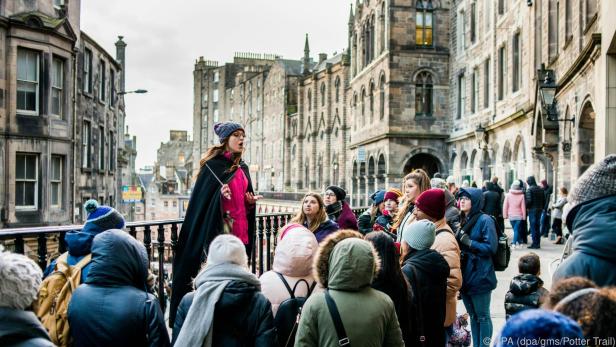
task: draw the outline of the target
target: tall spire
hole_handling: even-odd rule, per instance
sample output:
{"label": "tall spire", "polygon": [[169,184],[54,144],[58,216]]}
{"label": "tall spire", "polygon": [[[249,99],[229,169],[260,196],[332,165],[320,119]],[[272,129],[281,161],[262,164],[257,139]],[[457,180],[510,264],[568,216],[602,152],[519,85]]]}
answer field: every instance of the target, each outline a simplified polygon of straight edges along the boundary
{"label": "tall spire", "polygon": [[350,7],[349,21],[348,24],[351,25],[354,23],[354,18],[353,5],[351,2]]}
{"label": "tall spire", "polygon": [[303,73],[305,74],[309,72],[310,66],[310,52],[308,34],[306,33],[303,62]]}

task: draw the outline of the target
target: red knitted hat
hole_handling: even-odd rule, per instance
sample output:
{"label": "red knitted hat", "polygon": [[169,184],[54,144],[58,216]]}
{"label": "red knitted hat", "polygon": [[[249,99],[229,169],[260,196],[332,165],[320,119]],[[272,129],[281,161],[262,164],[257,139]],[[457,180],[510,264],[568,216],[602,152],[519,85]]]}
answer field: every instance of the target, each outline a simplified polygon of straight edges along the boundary
{"label": "red knitted hat", "polygon": [[392,191],[387,191],[389,192],[386,192],[384,197],[384,201],[390,200],[394,200],[394,201],[398,202],[399,195]]}
{"label": "red knitted hat", "polygon": [[434,188],[423,192],[416,200],[415,203],[416,208],[417,208],[432,218],[438,220],[442,219],[445,215],[446,206],[445,201],[445,195],[443,189]]}

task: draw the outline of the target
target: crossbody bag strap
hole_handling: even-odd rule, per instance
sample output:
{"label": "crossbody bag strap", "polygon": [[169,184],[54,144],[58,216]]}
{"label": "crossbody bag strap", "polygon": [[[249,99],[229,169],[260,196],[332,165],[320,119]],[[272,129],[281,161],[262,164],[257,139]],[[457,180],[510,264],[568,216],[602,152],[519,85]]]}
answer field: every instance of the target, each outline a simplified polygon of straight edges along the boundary
{"label": "crossbody bag strap", "polygon": [[308,293],[308,296],[310,296],[314,290],[317,284],[317,283],[316,279],[312,284],[313,285],[310,285]]}
{"label": "crossbody bag strap", "polygon": [[[420,290],[419,286],[416,286],[417,292],[412,294],[416,297],[419,314],[418,320],[419,332],[419,340],[422,346],[426,346],[426,340],[424,324],[422,298],[420,294]],[[413,282],[417,283],[419,277],[418,276],[415,267],[410,266],[415,278]]]}
{"label": "crossbody bag strap", "polygon": [[350,341],[346,332],[343,325],[338,309],[333,299],[330,294],[328,289],[325,289],[325,298],[330,314],[332,318],[338,339],[338,346],[351,346]]}

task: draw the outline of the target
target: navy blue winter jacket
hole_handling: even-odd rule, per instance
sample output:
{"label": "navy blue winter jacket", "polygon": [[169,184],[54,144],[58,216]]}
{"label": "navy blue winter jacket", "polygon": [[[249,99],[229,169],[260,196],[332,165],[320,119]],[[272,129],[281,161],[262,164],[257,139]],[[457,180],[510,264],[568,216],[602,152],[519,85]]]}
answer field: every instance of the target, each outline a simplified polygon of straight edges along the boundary
{"label": "navy blue winter jacket", "polygon": [[145,291],[146,285],[148,259],[145,247],[125,232],[118,230],[110,230],[96,236],[93,241],[91,267],[86,282],[78,287],[72,296],[68,309],[68,318],[75,347],[84,346],[169,346],[169,338],[162,313],[156,298]]}
{"label": "navy blue winter jacket", "polygon": [[[460,245],[463,259],[465,259],[462,268],[463,283],[461,288],[461,292],[468,295],[475,295],[490,292],[496,288],[497,282],[492,257],[496,253],[498,244],[496,228],[493,218],[485,214],[482,214],[470,232],[471,243],[470,248],[464,245]],[[475,188],[461,188],[459,196],[469,196],[471,200],[472,206],[471,210],[466,219],[468,222],[476,213],[481,213],[482,201],[482,193],[481,189]]]}
{"label": "navy blue winter jacket", "polygon": [[567,220],[572,219],[571,227],[573,240],[572,248],[573,252],[557,269],[553,276],[553,283],[566,277],[580,276],[592,279],[599,287],[616,285],[616,249],[616,194],[585,203],[568,213],[575,215],[567,216]]}

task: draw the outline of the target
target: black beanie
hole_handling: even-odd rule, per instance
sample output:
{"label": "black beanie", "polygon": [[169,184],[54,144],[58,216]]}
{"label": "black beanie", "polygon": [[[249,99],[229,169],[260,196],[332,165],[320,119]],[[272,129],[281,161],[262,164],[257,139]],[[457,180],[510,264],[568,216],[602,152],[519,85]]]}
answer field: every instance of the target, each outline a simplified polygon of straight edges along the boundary
{"label": "black beanie", "polygon": [[338,201],[342,201],[346,198],[346,194],[345,190],[338,186],[336,186],[332,185],[332,186],[327,187],[325,191],[330,190],[335,194]]}

